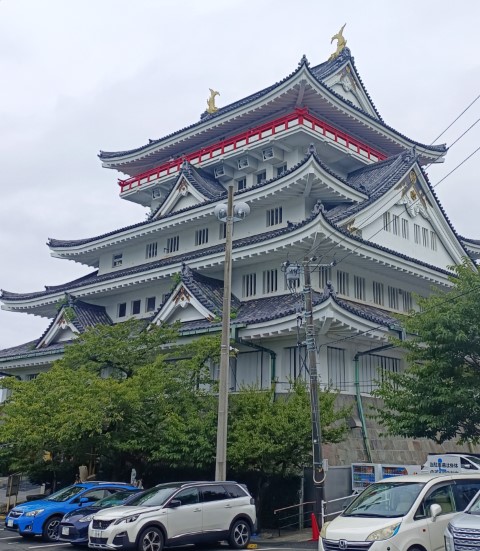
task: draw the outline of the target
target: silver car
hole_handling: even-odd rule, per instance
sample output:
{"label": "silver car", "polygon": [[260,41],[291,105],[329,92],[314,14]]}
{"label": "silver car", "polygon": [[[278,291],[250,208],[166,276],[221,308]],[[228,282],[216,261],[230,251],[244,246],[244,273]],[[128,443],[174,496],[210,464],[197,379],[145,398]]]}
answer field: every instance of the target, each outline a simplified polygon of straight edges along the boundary
{"label": "silver car", "polygon": [[480,550],[480,492],[479,490],[463,512],[453,517],[449,523],[445,531],[445,547],[446,551],[471,551]]}

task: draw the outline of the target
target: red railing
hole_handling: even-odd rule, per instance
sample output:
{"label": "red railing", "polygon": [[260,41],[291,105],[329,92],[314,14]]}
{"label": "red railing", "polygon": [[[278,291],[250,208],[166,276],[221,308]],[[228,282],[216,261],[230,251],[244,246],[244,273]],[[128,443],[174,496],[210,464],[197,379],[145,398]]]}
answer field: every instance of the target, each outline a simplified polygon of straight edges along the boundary
{"label": "red railing", "polygon": [[118,183],[121,188],[121,193],[146,184],[159,178],[179,171],[182,163],[186,160],[195,165],[236,150],[250,144],[258,142],[262,139],[276,135],[296,126],[304,126],[359,154],[364,156],[370,160],[380,161],[386,159],[385,155],[348,135],[325,122],[310,114],[307,109],[296,109],[294,112],[232,137],[197,151],[167,162],[155,168],[125,180],[119,179]]}

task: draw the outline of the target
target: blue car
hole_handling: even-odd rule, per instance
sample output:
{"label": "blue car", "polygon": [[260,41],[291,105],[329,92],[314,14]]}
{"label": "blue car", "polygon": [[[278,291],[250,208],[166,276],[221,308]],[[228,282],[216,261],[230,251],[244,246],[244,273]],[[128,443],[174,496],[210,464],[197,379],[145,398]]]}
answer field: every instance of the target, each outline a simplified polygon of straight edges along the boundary
{"label": "blue car", "polygon": [[121,490],[97,502],[90,506],[77,509],[70,512],[65,515],[59,525],[58,532],[59,536],[57,540],[70,543],[73,545],[88,545],[88,532],[89,524],[95,514],[102,509],[127,504],[130,498],[140,492],[140,488],[135,490]]}
{"label": "blue car", "polygon": [[92,481],[69,486],[43,499],[25,503],[14,507],[7,515],[5,521],[5,529],[16,531],[24,538],[29,538],[36,535],[42,536],[45,541],[58,541],[58,527],[61,520],[66,513],[94,503],[121,490],[137,489],[133,486],[125,483]]}

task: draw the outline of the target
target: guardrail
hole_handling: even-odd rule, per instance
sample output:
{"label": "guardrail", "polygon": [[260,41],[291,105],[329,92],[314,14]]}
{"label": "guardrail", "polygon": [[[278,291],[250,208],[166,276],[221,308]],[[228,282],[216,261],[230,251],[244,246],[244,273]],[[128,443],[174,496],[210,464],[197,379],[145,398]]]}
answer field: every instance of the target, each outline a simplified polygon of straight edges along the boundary
{"label": "guardrail", "polygon": [[311,527],[311,515],[313,512],[315,501],[309,501],[274,510],[274,514],[276,521],[276,526],[279,537],[281,534],[281,530],[301,530],[305,528]]}
{"label": "guardrail", "polygon": [[345,500],[351,500],[359,494],[355,492],[350,495],[334,499],[327,501],[322,500],[321,505],[321,526],[323,526],[325,522],[325,518],[330,516],[337,515],[341,514],[345,508],[345,507],[335,511],[330,512],[326,512],[329,504],[341,501],[345,502]]}

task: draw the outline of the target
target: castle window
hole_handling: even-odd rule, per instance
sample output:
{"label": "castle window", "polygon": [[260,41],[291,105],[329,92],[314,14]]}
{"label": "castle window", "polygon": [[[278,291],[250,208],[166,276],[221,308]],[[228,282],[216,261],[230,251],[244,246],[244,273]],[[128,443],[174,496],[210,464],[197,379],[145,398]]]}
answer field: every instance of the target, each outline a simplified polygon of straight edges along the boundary
{"label": "castle window", "polygon": [[400,216],[394,215],[392,217],[392,231],[395,235],[399,235],[400,230],[399,217]]}
{"label": "castle window", "polygon": [[409,227],[408,220],[406,219],[402,219],[402,237],[406,239],[409,239]]}
{"label": "castle window", "polygon": [[430,241],[431,249],[435,251],[437,250],[437,240],[435,232],[431,231],[430,234]]}
{"label": "castle window", "polygon": [[282,211],[282,207],[279,207],[267,210],[266,215],[266,223],[267,227],[280,224],[282,223],[283,214]]}
{"label": "castle window", "polygon": [[354,275],[354,297],[360,300],[365,300],[365,278],[358,276]]}
{"label": "castle window", "polygon": [[412,310],[413,306],[412,296],[411,292],[404,291],[402,292],[403,298],[403,311],[405,312],[409,312]]}
{"label": "castle window", "polygon": [[256,295],[256,273],[249,274],[243,275],[242,280],[242,297],[248,297]]}
{"label": "castle window", "polygon": [[328,383],[336,390],[346,390],[347,384],[345,357],[345,350],[340,348],[331,347],[327,347],[328,378]]}
{"label": "castle window", "polygon": [[257,184],[260,184],[266,181],[266,170],[260,171],[262,172],[257,173],[256,178]]}
{"label": "castle window", "polygon": [[146,257],[147,259],[154,258],[157,256],[158,252],[158,246],[157,242],[153,242],[146,245]]}
{"label": "castle window", "polygon": [[386,231],[390,232],[391,230],[391,217],[390,212],[387,212],[383,214],[383,229]]}
{"label": "castle window", "polygon": [[380,305],[384,305],[384,287],[383,283],[381,283],[374,281],[373,284],[373,302],[376,304]]}
{"label": "castle window", "polygon": [[114,254],[112,258],[112,267],[117,267],[122,266],[123,260],[123,253],[117,253],[119,254]]}
{"label": "castle window", "polygon": [[263,293],[265,294],[275,292],[277,291],[278,281],[278,274],[276,269],[272,269],[274,270],[269,270],[263,271]]}
{"label": "castle window", "polygon": [[177,235],[178,236],[171,237],[167,239],[167,244],[165,252],[170,253],[175,252],[179,250],[179,236]]}
{"label": "castle window", "polygon": [[420,244],[420,227],[418,224],[414,224],[414,241],[416,244]]}
{"label": "castle window", "polygon": [[422,228],[422,236],[423,246],[428,247],[429,245],[429,233],[427,228]]}
{"label": "castle window", "polygon": [[202,228],[204,229],[196,230],[195,233],[195,246],[204,245],[202,244],[208,243],[208,228]]}
{"label": "castle window", "polygon": [[36,379],[38,377],[39,373],[34,373],[30,374],[27,374],[26,376],[26,380],[29,381]]}
{"label": "castle window", "polygon": [[135,300],[131,302],[131,314],[134,315],[135,315],[140,313],[141,305],[141,300]]}
{"label": "castle window", "polygon": [[400,359],[373,354],[368,354],[360,357],[360,370],[361,392],[369,393],[378,387],[376,381],[384,379],[386,373],[398,373],[400,369]]}
{"label": "castle window", "polygon": [[156,297],[154,296],[152,297],[150,297],[146,298],[146,306],[145,308],[146,312],[150,312],[155,310],[156,304]]}
{"label": "castle window", "polygon": [[237,180],[237,190],[240,191],[246,189],[247,186],[246,181],[246,177]]}
{"label": "castle window", "polygon": [[322,290],[326,287],[328,282],[332,280],[332,272],[330,267],[322,266],[319,269],[319,286],[320,290]]}
{"label": "castle window", "polygon": [[276,167],[276,171],[277,177],[279,177],[283,175],[287,170],[287,164],[283,164],[283,165]]}
{"label": "castle window", "polygon": [[399,289],[394,287],[388,286],[388,306],[393,309],[398,310],[399,308]]}
{"label": "castle window", "polygon": [[118,309],[117,316],[118,318],[122,318],[126,316],[126,307],[127,307],[126,303],[122,303],[118,304]]}
{"label": "castle window", "polygon": [[349,294],[349,274],[346,272],[338,270],[337,273],[337,292],[344,295],[348,296]]}

